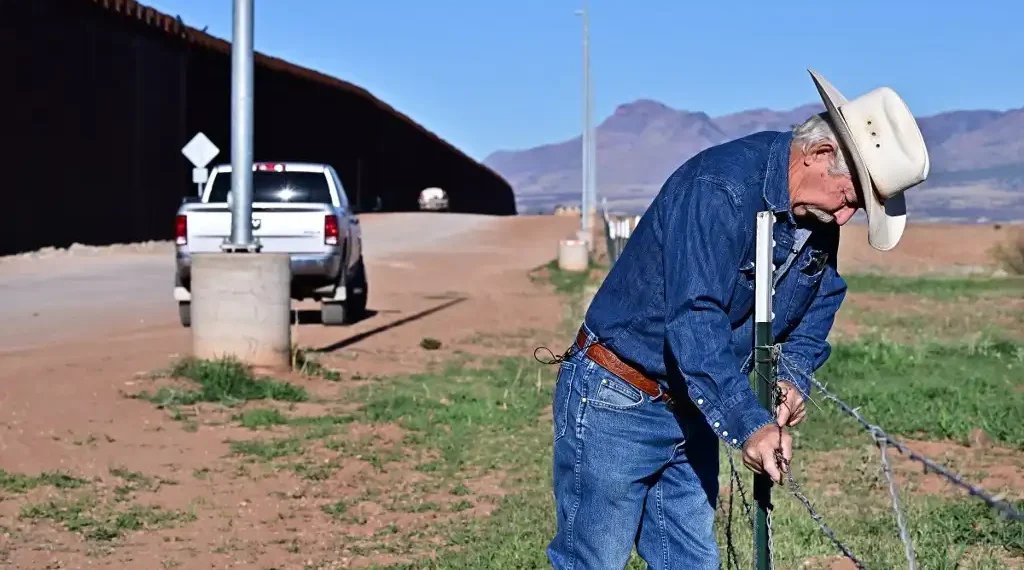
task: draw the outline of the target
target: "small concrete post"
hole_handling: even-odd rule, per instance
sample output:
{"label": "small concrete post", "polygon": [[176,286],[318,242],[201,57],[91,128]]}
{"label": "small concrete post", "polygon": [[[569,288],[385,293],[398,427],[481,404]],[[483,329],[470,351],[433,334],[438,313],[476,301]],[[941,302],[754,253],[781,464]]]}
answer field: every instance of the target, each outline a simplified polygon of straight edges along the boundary
{"label": "small concrete post", "polygon": [[586,242],[582,240],[561,240],[559,244],[558,255],[558,266],[561,270],[571,272],[584,272],[588,270],[590,261],[589,252]]}
{"label": "small concrete post", "polygon": [[204,253],[194,255],[192,269],[192,319],[193,357],[205,359],[214,359],[231,355],[257,369],[268,371],[287,371],[291,366],[291,301],[290,288],[291,280],[290,259],[288,254],[266,253],[250,254],[234,253]]}

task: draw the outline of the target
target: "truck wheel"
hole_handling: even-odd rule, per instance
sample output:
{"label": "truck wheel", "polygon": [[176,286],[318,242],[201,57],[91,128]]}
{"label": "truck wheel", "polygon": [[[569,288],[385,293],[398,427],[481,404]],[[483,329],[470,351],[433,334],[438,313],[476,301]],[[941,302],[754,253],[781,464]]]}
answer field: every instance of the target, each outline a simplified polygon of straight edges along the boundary
{"label": "truck wheel", "polygon": [[346,308],[344,302],[321,302],[321,321],[324,326],[338,326],[346,323]]}
{"label": "truck wheel", "polygon": [[180,322],[183,327],[188,328],[191,326],[191,306],[190,302],[178,302],[178,310],[179,318]]}
{"label": "truck wheel", "polygon": [[352,322],[360,319],[365,316],[368,296],[368,284],[363,259],[361,256],[352,271],[352,273],[346,281],[346,309],[348,322]]}

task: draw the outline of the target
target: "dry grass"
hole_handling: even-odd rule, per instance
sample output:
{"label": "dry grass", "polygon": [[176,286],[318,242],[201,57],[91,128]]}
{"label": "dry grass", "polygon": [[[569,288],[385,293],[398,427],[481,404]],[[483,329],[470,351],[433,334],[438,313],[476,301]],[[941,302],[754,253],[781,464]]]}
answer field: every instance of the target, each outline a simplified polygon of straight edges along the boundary
{"label": "dry grass", "polygon": [[993,249],[992,255],[1009,273],[1017,275],[1024,275],[1024,231],[1016,231],[1010,238],[1003,243],[996,245]]}

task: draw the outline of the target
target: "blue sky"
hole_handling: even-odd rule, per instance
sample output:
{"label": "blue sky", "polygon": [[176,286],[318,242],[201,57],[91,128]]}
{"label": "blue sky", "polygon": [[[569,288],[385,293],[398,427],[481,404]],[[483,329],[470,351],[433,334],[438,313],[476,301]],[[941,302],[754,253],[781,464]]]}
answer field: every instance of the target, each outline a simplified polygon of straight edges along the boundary
{"label": "blue sky", "polygon": [[[943,0],[860,0],[856,2],[723,0],[719,2],[684,0],[591,0],[591,54],[596,124],[619,105],[640,98],[653,98],[679,109],[704,111],[713,116],[758,107],[786,109],[817,100],[806,67],[816,68],[849,97],[885,83],[901,93],[917,116],[955,109],[1006,109],[1024,106],[1024,40],[1020,40],[1024,8],[1022,0],[978,0],[972,4]],[[527,148],[577,136],[581,128],[581,19],[573,14],[583,0],[256,0],[255,49],[360,85],[481,161],[493,150]],[[180,15],[186,23],[228,40],[231,35],[231,0],[142,0],[160,11]]]}

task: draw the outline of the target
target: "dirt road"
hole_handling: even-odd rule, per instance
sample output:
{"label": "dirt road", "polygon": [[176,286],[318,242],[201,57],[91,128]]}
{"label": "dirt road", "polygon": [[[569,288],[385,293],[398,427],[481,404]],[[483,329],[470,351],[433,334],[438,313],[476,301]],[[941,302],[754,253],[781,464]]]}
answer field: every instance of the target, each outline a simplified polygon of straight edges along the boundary
{"label": "dirt road", "polygon": [[[42,258],[17,259],[0,264],[0,355],[82,336],[96,336],[143,329],[152,324],[169,322],[176,318],[175,304],[171,296],[174,275],[173,250],[169,243],[145,253],[116,251],[95,253],[56,254]],[[462,239],[493,221],[484,216],[393,214],[365,216],[362,221],[367,259],[372,263],[384,263],[391,258],[442,250],[450,243],[473,243]]]}
{"label": "dirt road", "polygon": [[[59,469],[88,479],[111,480],[115,467],[180,482],[169,494],[162,492],[155,500],[183,507],[181,501],[211,500],[221,508],[230,508],[239,497],[265,496],[267,489],[247,488],[240,480],[206,483],[184,474],[209,467],[230,452],[225,441],[231,426],[205,427],[192,434],[154,405],[124,397],[138,388],[138,374],[166,366],[174,355],[187,354],[190,336],[178,323],[171,294],[173,253],[169,249],[143,254],[55,254],[49,258],[7,260],[0,267],[0,470],[31,474]],[[397,372],[417,371],[462,349],[527,355],[532,347],[490,346],[480,340],[501,333],[529,330],[553,331],[562,316],[559,298],[530,283],[527,272],[555,256],[558,239],[573,233],[572,219],[551,217],[496,218],[458,215],[409,214],[369,216],[363,220],[370,291],[370,317],[352,326],[326,328],[316,322],[316,311],[305,314],[293,340],[302,346],[322,350],[321,360],[341,371],[344,376],[377,377]],[[0,500],[0,533],[13,533],[0,552],[0,560],[21,567],[42,567],[59,562],[64,567],[80,567],[89,548],[67,531],[20,522],[17,502]],[[129,554],[89,562],[119,568],[130,559],[135,567],[159,567],[164,558],[160,545],[143,540],[142,550],[131,548]],[[218,517],[189,525],[188,535],[199,541],[223,534],[210,527]],[[420,339],[428,336],[442,340],[442,349],[428,352],[419,347]],[[244,541],[263,531],[258,525],[237,535]],[[49,549],[30,548],[39,541],[47,542]],[[192,560],[201,567],[217,566]]]}

